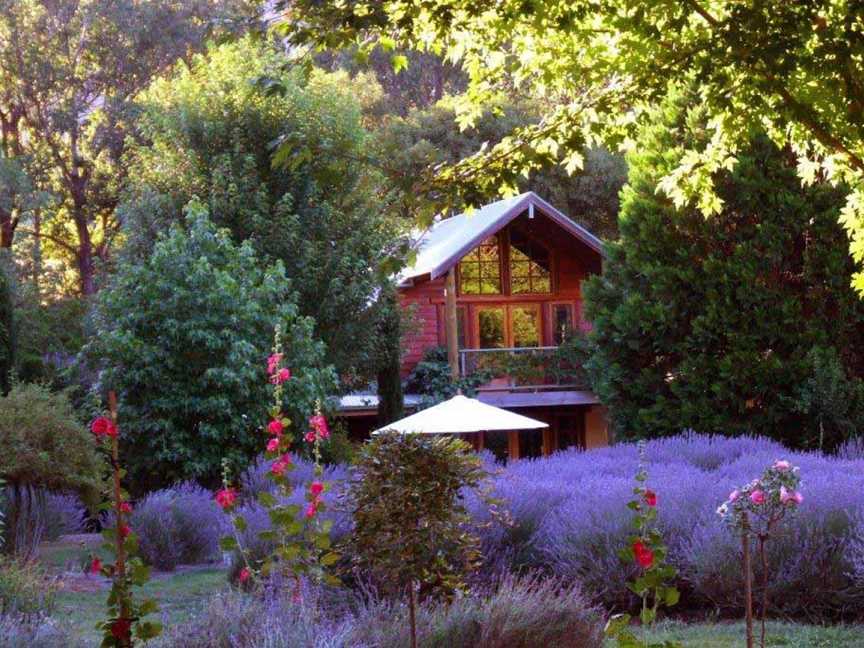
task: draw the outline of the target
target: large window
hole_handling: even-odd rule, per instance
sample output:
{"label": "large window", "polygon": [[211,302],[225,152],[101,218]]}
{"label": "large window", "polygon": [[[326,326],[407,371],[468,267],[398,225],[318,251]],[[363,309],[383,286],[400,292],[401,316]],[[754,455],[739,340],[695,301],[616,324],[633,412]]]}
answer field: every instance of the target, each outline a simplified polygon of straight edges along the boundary
{"label": "large window", "polygon": [[463,258],[459,264],[459,288],[461,293],[470,295],[487,294],[501,294],[501,270],[499,246],[497,236],[493,236],[485,241]]}
{"label": "large window", "polygon": [[523,235],[518,230],[512,229],[510,235],[510,256],[509,263],[511,290],[511,294],[539,294],[551,292],[550,254],[546,248]]}

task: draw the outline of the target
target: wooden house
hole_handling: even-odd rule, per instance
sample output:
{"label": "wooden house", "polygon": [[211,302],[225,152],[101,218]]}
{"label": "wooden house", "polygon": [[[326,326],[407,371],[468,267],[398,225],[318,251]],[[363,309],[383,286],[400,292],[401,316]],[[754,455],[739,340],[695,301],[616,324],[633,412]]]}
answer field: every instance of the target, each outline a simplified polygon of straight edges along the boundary
{"label": "wooden house", "polygon": [[[406,377],[430,347],[448,346],[448,330],[455,331],[456,345],[450,345],[452,366],[462,375],[480,371],[487,379],[476,396],[482,401],[550,423],[549,430],[488,434],[477,442],[502,458],[536,456],[569,446],[594,447],[608,443],[604,408],[578,377],[578,368],[564,366],[557,348],[569,338],[589,329],[582,310],[582,283],[589,274],[602,272],[602,241],[532,192],[489,204],[473,212],[438,221],[419,237],[415,262],[398,276],[401,304],[412,312],[414,324],[404,338],[402,373]],[[369,398],[367,407],[343,407],[344,415],[355,418],[375,414],[375,398]]]}

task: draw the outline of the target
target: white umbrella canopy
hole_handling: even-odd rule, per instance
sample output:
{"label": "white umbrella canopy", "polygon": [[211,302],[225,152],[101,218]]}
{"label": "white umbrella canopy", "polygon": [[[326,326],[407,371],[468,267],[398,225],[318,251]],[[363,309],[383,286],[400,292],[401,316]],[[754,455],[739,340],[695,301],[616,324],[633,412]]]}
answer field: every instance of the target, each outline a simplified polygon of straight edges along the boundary
{"label": "white umbrella canopy", "polygon": [[383,427],[373,432],[375,434],[390,430],[402,433],[455,434],[500,430],[540,429],[549,427],[546,423],[487,404],[458,394],[450,399]]}

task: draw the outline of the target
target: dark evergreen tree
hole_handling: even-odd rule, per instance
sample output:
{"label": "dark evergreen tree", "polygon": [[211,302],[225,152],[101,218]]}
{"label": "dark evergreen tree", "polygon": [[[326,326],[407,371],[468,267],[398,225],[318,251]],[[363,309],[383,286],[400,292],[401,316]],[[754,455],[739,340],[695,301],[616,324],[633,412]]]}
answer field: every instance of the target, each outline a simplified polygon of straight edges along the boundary
{"label": "dark evergreen tree", "polygon": [[379,402],[378,413],[379,425],[383,426],[402,418],[404,410],[404,398],[401,377],[401,350],[402,317],[394,286],[387,286],[380,297],[381,305],[379,319],[376,329],[376,340],[379,350],[379,365],[377,379]]}
{"label": "dark evergreen tree", "polygon": [[[860,341],[864,328],[864,304],[849,287],[854,265],[846,252],[846,237],[837,219],[844,192],[821,183],[803,189],[796,175],[796,157],[757,134],[732,171],[719,171],[715,178],[723,204],[719,215],[707,218],[695,207],[676,208],[665,194],[657,190],[658,182],[673,170],[685,150],[705,144],[712,134],[695,98],[686,92],[677,92],[656,111],[651,126],[644,128],[629,158],[629,181],[622,193],[620,240],[609,246],[603,275],[592,278],[586,285],[587,316],[593,321],[592,352],[587,366],[595,388],[609,408],[616,432],[626,438],[675,434],[688,428],[707,433],[759,433],[797,445],[836,445],[849,430],[862,423],[861,379],[864,363]],[[836,357],[843,371],[813,382],[814,357]],[[848,405],[834,426],[823,405],[840,400]],[[829,381],[830,390],[815,388]]]}

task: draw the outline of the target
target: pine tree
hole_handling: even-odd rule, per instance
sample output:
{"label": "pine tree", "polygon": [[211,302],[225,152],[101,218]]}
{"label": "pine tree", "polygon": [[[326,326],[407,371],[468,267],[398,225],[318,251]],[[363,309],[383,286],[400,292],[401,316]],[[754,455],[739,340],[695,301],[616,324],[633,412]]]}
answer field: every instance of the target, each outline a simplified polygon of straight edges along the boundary
{"label": "pine tree", "polygon": [[[845,234],[836,221],[844,193],[820,183],[803,189],[796,175],[796,157],[756,134],[732,171],[720,171],[715,178],[723,204],[720,214],[707,218],[694,206],[679,208],[656,186],[672,171],[685,150],[702,145],[712,136],[695,96],[680,90],[655,110],[651,126],[644,128],[629,158],[629,180],[622,193],[619,240],[609,246],[603,275],[591,279],[586,285],[586,312],[594,325],[588,369],[600,398],[609,406],[616,432],[628,438],[675,434],[689,428],[706,433],[759,433],[799,444],[818,438],[816,417],[798,402],[814,365],[807,357],[812,348],[834,348],[849,379],[849,392],[857,391],[864,368],[864,359],[857,341],[864,330],[864,305],[849,286],[853,265],[845,251]],[[862,421],[861,408],[851,418]]]}

